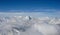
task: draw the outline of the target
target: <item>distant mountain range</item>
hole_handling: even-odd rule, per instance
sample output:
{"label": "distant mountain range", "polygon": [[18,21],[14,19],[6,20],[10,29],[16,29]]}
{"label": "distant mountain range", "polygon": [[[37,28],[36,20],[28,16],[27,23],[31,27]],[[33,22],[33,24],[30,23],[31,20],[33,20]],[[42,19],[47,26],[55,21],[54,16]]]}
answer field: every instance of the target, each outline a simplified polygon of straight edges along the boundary
{"label": "distant mountain range", "polygon": [[34,21],[40,23],[42,22],[50,24],[60,24],[60,18],[55,18],[57,17],[53,18],[47,17],[41,17],[43,18],[39,17],[37,18],[30,16],[3,16],[5,17],[0,17],[0,23],[6,22],[7,23],[12,22],[16,22],[20,21],[18,22],[23,21],[31,21],[29,20]]}

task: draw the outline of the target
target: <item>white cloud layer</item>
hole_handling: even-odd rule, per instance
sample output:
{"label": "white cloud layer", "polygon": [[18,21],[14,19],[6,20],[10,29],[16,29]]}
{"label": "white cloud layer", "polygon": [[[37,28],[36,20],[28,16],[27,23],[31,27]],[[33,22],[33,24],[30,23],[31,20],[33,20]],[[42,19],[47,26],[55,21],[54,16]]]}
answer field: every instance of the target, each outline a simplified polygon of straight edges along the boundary
{"label": "white cloud layer", "polygon": [[40,17],[36,18],[31,16],[3,16],[5,17],[0,17],[0,35],[60,35],[60,19],[59,18],[55,18],[45,17]]}
{"label": "white cloud layer", "polygon": [[60,18],[59,14],[60,15],[58,12],[50,12],[52,13],[46,12],[17,12],[19,13],[15,12],[0,12],[0,15],[5,16],[16,16],[14,15],[19,16],[32,16],[36,17],[34,16],[39,17],[48,17],[46,16],[51,17],[56,17]]}

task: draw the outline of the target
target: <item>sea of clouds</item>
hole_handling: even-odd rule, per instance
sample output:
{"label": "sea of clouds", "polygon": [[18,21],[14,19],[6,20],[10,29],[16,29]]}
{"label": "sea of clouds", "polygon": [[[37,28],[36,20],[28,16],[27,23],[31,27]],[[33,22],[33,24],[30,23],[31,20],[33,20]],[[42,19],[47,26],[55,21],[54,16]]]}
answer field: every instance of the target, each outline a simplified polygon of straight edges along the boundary
{"label": "sea of clouds", "polygon": [[0,16],[0,35],[60,35],[60,19],[56,17],[55,18],[45,17],[37,17],[37,18],[30,16],[2,16],[4,17]]}

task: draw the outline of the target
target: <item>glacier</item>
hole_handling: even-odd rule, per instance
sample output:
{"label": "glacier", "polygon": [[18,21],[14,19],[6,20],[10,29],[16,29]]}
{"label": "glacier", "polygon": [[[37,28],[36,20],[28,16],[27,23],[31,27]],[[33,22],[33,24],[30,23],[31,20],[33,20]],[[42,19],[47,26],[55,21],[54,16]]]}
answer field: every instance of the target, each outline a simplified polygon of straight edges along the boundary
{"label": "glacier", "polygon": [[60,35],[60,18],[56,18],[44,17],[40,18],[42,17],[38,17],[36,18],[32,16],[2,16],[4,17],[0,17],[0,35]]}

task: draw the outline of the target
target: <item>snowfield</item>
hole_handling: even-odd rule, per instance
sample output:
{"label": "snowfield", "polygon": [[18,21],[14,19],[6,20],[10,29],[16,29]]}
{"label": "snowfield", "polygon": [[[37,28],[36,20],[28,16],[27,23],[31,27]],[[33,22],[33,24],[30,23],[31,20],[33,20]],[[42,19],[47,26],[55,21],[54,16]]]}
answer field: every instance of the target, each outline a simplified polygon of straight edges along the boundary
{"label": "snowfield", "polygon": [[59,18],[55,18],[45,17],[40,18],[40,17],[37,18],[29,16],[3,16],[5,17],[0,17],[0,35],[60,35],[60,19]]}

